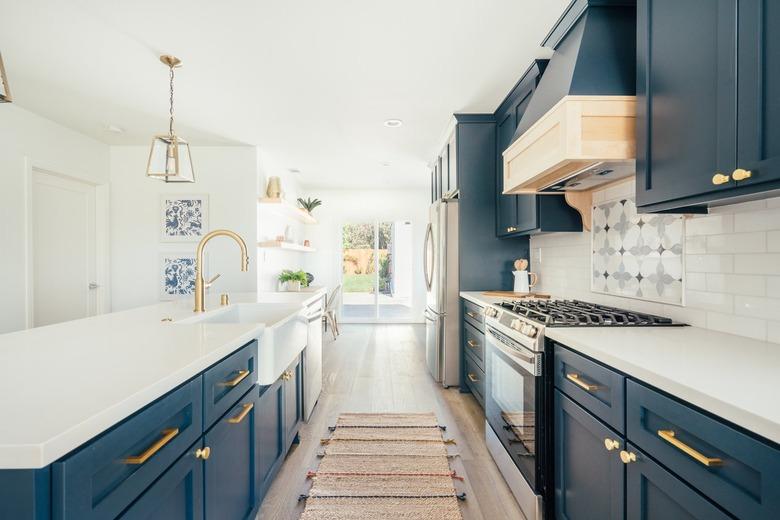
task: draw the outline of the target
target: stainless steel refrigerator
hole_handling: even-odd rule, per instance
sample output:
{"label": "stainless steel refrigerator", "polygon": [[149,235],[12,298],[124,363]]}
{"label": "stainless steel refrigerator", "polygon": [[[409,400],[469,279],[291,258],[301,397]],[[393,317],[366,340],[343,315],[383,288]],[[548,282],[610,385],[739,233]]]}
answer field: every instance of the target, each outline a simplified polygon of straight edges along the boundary
{"label": "stainless steel refrigerator", "polygon": [[424,270],[427,293],[425,314],[426,324],[426,358],[428,367],[435,380],[445,387],[460,385],[459,320],[458,224],[459,205],[457,199],[444,199],[432,203],[429,212],[429,222],[426,232],[424,246]]}

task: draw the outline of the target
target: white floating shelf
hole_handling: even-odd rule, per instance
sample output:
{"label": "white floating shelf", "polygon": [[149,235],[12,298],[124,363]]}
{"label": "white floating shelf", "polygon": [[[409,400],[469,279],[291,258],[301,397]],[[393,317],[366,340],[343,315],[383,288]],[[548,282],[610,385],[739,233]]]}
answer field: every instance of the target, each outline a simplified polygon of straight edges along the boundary
{"label": "white floating shelf", "polygon": [[263,241],[258,243],[258,248],[275,248],[303,252],[313,252],[317,250],[314,248],[291,242],[277,241]]}
{"label": "white floating shelf", "polygon": [[304,223],[305,224],[317,224],[317,220],[308,212],[301,208],[300,208],[293,203],[281,198],[273,198],[262,197],[257,200],[258,202],[263,205],[270,208],[277,213]]}

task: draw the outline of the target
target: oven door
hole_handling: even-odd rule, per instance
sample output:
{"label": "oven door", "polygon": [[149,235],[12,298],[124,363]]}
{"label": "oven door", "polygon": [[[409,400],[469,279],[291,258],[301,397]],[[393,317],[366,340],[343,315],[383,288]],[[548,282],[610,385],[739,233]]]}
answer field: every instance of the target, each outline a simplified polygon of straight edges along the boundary
{"label": "oven door", "polygon": [[538,492],[537,479],[539,472],[537,447],[541,447],[542,439],[540,419],[542,392],[541,378],[542,372],[542,354],[533,351],[489,326],[486,331],[486,378],[485,403],[487,420],[513,461],[535,492]]}

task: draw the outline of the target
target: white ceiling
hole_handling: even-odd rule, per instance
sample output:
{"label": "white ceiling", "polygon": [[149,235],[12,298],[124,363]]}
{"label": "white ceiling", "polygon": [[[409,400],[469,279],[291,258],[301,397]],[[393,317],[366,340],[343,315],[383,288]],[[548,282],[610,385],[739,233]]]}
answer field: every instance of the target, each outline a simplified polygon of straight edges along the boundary
{"label": "white ceiling", "polygon": [[[308,186],[351,187],[396,187],[428,184],[426,163],[432,159],[452,112],[492,112],[534,58],[546,54],[539,44],[569,0],[207,0],[0,0],[0,44],[16,104],[110,144],[147,144],[152,134],[167,130],[167,70],[157,61],[158,54],[173,53],[185,61],[176,78],[177,131],[195,145],[246,143],[259,146],[277,164],[301,170],[301,181]],[[385,128],[382,123],[390,117],[404,120],[402,128]],[[126,129],[122,135],[107,131],[108,124]]]}

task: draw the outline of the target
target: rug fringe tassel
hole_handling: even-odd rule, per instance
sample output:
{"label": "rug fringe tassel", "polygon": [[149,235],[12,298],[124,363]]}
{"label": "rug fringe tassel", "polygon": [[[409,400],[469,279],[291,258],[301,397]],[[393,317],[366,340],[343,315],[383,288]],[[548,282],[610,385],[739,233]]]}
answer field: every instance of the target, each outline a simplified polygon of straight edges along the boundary
{"label": "rug fringe tassel", "polygon": [[396,477],[419,476],[442,477],[448,477],[464,482],[465,478],[457,474],[457,472],[453,471],[449,473],[402,473],[380,472],[320,472],[309,470],[306,475],[307,480],[319,476],[383,476]]}
{"label": "rug fringe tassel", "polygon": [[438,428],[444,431],[448,428],[444,425],[372,425],[335,425],[328,427],[328,430],[332,432],[339,428],[350,429],[415,429]]}
{"label": "rug fringe tassel", "polygon": [[439,494],[417,495],[329,495],[322,495],[318,494],[314,495],[308,494],[300,494],[297,501],[302,501],[311,498],[337,498],[360,499],[380,499],[384,498],[401,499],[415,499],[438,498],[455,498],[461,501],[466,501],[466,492],[454,494]]}
{"label": "rug fringe tassel", "polygon": [[327,445],[334,441],[347,441],[370,442],[443,442],[444,444],[453,445],[457,444],[456,439],[449,438],[442,441],[439,439],[403,439],[381,438],[368,439],[364,438],[341,438],[337,439],[331,438],[323,438],[319,440],[321,445]]}

